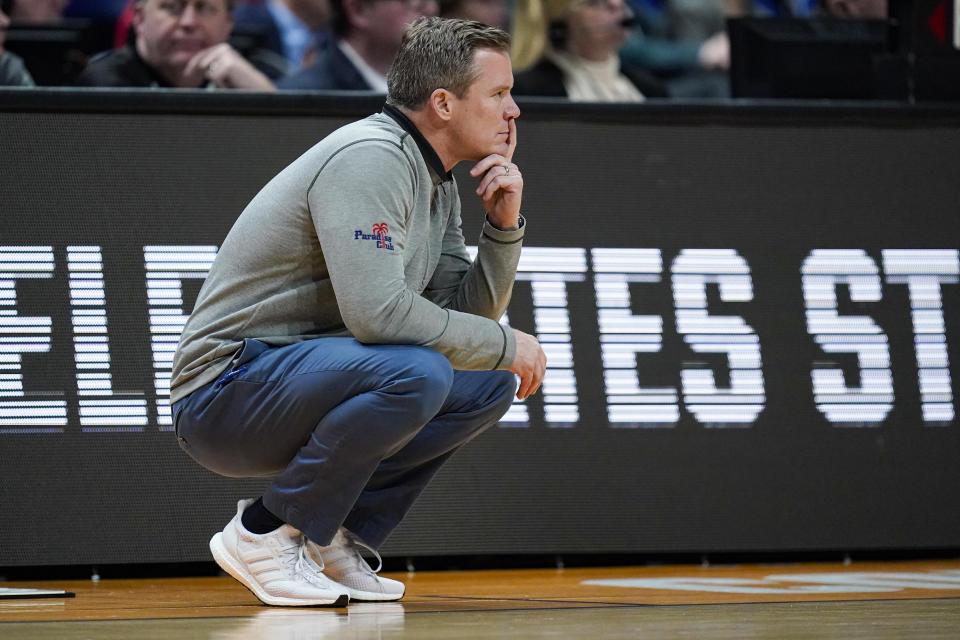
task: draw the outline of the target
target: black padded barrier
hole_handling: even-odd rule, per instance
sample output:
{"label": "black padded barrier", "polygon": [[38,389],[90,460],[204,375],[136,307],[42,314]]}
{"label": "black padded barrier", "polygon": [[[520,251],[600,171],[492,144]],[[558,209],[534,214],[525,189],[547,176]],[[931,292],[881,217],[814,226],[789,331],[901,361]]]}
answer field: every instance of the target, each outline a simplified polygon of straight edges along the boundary
{"label": "black padded barrier", "polygon": [[[960,425],[957,418],[960,297],[960,109],[935,105],[746,102],[686,104],[585,105],[523,100],[516,158],[525,176],[524,213],[530,226],[508,321],[547,343],[551,366],[544,389],[452,458],[383,549],[385,555],[636,553],[926,549],[960,547]],[[236,498],[258,494],[264,480],[227,480],[201,469],[180,451],[166,421],[165,374],[178,323],[191,307],[208,262],[241,209],[272,176],[334,128],[379,109],[377,96],[56,89],[0,91],[0,519],[0,566],[208,561],[207,539],[233,515]],[[477,237],[482,213],[464,166],[458,168],[467,240]]]}

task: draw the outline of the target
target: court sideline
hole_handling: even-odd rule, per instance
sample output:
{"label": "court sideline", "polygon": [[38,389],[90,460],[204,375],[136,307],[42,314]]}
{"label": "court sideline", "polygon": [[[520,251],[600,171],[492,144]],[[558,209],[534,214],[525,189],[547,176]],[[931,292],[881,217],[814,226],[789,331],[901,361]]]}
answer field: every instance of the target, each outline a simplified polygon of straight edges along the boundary
{"label": "court sideline", "polygon": [[181,638],[210,640],[357,638],[708,638],[955,638],[960,636],[960,560],[935,561],[694,566],[689,565],[601,568],[425,572],[390,575],[408,583],[408,594],[400,603],[356,603],[341,609],[291,609],[262,607],[241,585],[226,577],[0,583],[0,588],[64,589],[77,594],[73,598],[0,599],[0,635],[6,640],[100,638]]}

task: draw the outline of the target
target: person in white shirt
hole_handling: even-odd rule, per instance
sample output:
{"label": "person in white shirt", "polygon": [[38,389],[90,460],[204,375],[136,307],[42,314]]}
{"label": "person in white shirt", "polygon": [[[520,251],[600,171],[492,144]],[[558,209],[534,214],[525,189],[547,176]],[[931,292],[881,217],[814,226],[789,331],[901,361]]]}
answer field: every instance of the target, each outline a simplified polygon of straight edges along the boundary
{"label": "person in white shirt", "polygon": [[630,10],[622,0],[519,0],[515,8],[514,29],[514,45],[511,56],[516,71],[514,94],[560,97],[582,102],[640,102],[649,97],[661,97],[667,94],[662,84],[644,71],[620,60],[616,54],[629,35],[632,18]]}

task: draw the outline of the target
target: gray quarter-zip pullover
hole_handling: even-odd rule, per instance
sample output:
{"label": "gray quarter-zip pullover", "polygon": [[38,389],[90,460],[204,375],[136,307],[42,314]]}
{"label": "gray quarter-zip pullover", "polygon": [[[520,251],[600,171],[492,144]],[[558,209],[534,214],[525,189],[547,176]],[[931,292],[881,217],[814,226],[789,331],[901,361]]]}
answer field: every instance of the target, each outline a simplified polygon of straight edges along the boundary
{"label": "gray quarter-zip pullover", "polygon": [[171,402],[177,401],[223,374],[247,337],[280,346],[320,337],[351,336],[364,343],[417,344],[438,350],[458,369],[506,369],[513,363],[516,345],[511,329],[498,323],[509,302],[525,228],[502,231],[485,222],[479,241],[477,259],[471,263],[461,231],[460,202],[456,183],[415,127],[400,113],[387,106],[385,112],[342,127],[318,143],[271,180],[246,207],[223,242],[183,333],[172,365]]}

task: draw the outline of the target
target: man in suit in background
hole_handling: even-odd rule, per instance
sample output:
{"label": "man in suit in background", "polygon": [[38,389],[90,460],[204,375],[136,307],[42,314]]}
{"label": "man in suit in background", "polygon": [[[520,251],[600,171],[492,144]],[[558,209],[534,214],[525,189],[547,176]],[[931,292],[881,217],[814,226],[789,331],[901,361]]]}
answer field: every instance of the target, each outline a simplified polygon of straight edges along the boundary
{"label": "man in suit in background", "polygon": [[263,39],[261,49],[257,51],[257,56],[271,55],[274,66],[283,68],[283,76],[315,64],[317,54],[324,48],[329,37],[330,0],[259,0],[238,4],[233,13],[236,32],[259,34]]}
{"label": "man in suit in background", "polygon": [[331,0],[333,38],[312,67],[305,69],[278,82],[278,89],[303,90],[350,90],[387,92],[386,73],[398,50],[404,33],[409,25],[420,16],[435,16],[438,11],[437,0]]}
{"label": "man in suit in background", "polygon": [[269,78],[251,64],[227,42],[233,26],[232,16],[233,0],[136,0],[133,24],[136,35],[136,42],[93,59],[76,83],[83,86],[132,87],[226,88],[271,91],[275,88]]}

